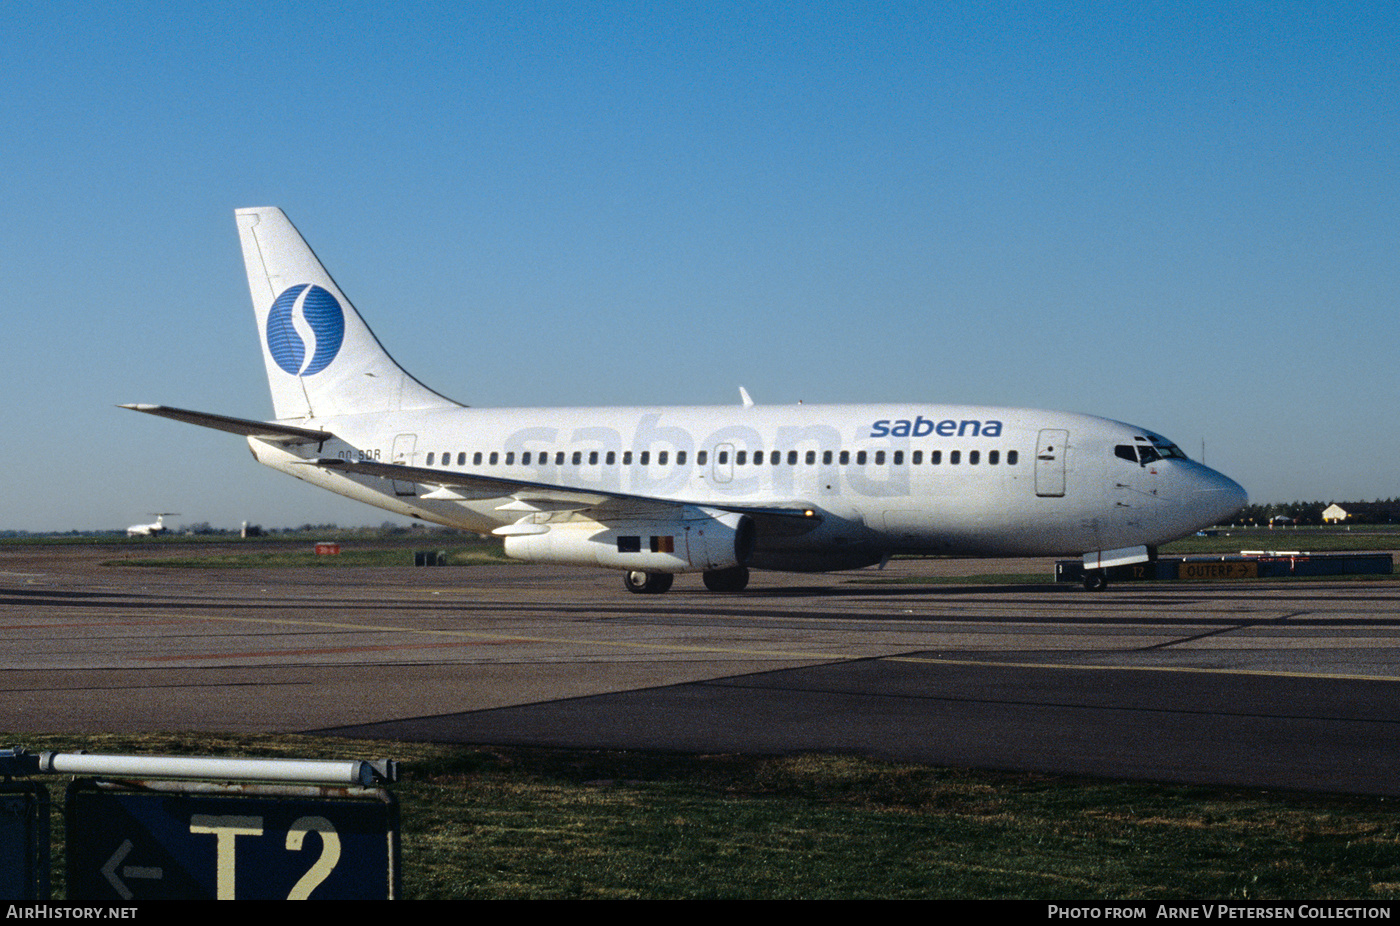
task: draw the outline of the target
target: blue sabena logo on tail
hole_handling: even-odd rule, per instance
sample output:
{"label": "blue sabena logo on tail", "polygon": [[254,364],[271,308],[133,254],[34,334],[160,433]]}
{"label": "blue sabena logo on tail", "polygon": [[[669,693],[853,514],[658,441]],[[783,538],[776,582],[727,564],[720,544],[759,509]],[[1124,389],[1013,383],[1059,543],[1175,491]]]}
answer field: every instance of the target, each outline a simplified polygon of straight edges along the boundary
{"label": "blue sabena logo on tail", "polygon": [[279,367],[289,374],[304,377],[321,372],[334,360],[343,342],[345,326],[343,310],[335,297],[324,288],[309,284],[301,284],[287,289],[276,298],[269,312],[266,329],[267,343],[271,354]]}

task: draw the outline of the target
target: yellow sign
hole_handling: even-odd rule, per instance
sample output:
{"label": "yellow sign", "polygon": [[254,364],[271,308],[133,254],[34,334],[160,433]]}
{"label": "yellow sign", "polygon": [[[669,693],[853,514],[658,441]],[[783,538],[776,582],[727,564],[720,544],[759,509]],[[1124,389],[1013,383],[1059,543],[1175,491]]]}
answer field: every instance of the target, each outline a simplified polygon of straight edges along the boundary
{"label": "yellow sign", "polygon": [[1237,579],[1258,577],[1258,562],[1181,562],[1179,569],[1179,579]]}

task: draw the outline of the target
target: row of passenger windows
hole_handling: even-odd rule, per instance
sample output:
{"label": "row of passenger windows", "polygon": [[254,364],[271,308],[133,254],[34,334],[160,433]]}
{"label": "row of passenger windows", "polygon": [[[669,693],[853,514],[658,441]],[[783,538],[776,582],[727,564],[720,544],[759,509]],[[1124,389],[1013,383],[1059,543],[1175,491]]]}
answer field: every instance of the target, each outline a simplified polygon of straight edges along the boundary
{"label": "row of passenger windows", "polygon": [[[876,465],[905,465],[906,450],[836,451],[826,450],[819,455],[822,465],[867,465],[872,462]],[[782,451],[716,450],[715,458],[716,465],[734,465],[781,465],[785,459]],[[554,451],[553,465],[585,465],[616,465],[619,454],[615,451],[572,451]],[[478,452],[471,454],[471,465],[516,465],[516,452]],[[943,450],[914,450],[907,453],[910,465],[923,465],[926,457],[929,465],[940,465],[946,461]],[[979,465],[983,460],[983,451],[947,451],[946,462],[950,465]],[[653,454],[649,451],[624,451],[620,453],[622,466],[641,465],[652,465]],[[519,453],[519,466],[550,466],[551,452]],[[798,465],[799,459],[807,465],[817,465],[819,453],[810,449],[803,454],[791,449],[786,454],[786,465]],[[1001,450],[989,450],[984,454],[987,465],[1000,465],[1004,459]],[[655,465],[670,465],[672,453],[664,450],[654,453]],[[701,450],[695,454],[695,465],[706,466],[709,462],[709,452]],[[1004,453],[1005,465],[1016,465],[1020,457],[1015,449]],[[686,465],[688,458],[687,451],[674,452],[674,465]],[[441,452],[439,465],[452,466],[453,452]],[[467,466],[467,452],[456,452],[456,466]],[[424,465],[433,466],[438,455],[429,451]]]}

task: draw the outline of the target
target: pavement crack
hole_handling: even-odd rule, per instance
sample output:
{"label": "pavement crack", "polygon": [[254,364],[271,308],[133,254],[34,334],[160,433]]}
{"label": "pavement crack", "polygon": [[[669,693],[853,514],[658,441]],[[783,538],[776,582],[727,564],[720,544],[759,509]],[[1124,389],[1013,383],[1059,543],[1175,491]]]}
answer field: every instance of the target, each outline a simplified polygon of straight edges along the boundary
{"label": "pavement crack", "polygon": [[1277,617],[1261,620],[1248,621],[1222,627],[1193,635],[1137,648],[1136,652],[1148,652],[1157,651],[1230,633],[1249,628],[1273,624],[1282,624],[1291,619],[1305,615],[1311,612],[1304,610],[1300,610],[1281,615]]}

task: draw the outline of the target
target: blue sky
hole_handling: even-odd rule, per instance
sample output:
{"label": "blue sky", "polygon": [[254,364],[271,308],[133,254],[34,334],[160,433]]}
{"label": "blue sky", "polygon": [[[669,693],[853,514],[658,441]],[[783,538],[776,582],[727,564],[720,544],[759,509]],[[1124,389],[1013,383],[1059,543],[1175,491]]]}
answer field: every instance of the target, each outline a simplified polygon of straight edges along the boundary
{"label": "blue sky", "polygon": [[256,465],[240,439],[116,410],[120,402],[154,402],[255,418],[271,415],[231,211],[254,204],[283,206],[398,361],[431,387],[473,405],[733,403],[743,383],[759,402],[977,401],[1091,412],[1152,427],[1243,483],[1255,502],[1400,496],[1396,353],[1400,345],[1400,7],[1393,3],[874,4],[254,3],[10,4],[0,36],[0,166],[7,222],[0,223],[0,290],[8,321],[3,422],[16,475],[0,500],[0,530],[120,528],[160,509],[216,524],[380,523],[385,513],[321,493]]}

